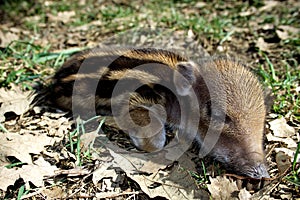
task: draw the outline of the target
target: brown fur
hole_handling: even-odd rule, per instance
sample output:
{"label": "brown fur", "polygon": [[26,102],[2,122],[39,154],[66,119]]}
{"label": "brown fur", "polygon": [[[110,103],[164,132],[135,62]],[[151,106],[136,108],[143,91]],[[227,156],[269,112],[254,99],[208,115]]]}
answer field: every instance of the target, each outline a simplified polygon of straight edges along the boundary
{"label": "brown fur", "polygon": [[[153,49],[135,49],[113,50],[93,49],[79,53],[66,62],[54,77],[53,92],[54,102],[63,109],[72,110],[79,110],[78,114],[87,114],[96,107],[96,114],[107,115],[112,115],[111,105],[118,107],[116,115],[123,119],[131,118],[134,123],[129,126],[127,121],[121,122],[120,126],[125,127],[133,142],[139,148],[150,152],[162,149],[165,143],[165,134],[164,125],[167,124],[179,129],[188,125],[192,115],[181,113],[180,99],[189,99],[194,92],[199,103],[198,109],[191,103],[190,111],[199,110],[200,121],[197,126],[198,132],[196,139],[200,145],[206,145],[202,143],[211,124],[214,132],[221,132],[219,139],[210,154],[237,173],[256,178],[269,177],[264,164],[263,133],[266,110],[264,102],[264,93],[256,77],[245,67],[237,61],[227,58],[216,58],[202,59],[197,65],[186,58],[169,51]],[[111,92],[119,79],[128,85],[113,97]],[[136,66],[151,65],[151,70],[137,70]],[[132,81],[143,86],[134,91],[130,86]],[[125,97],[129,92],[130,96],[129,106]],[[161,87],[160,85],[168,84],[171,88]],[[76,92],[72,91],[76,79]],[[95,85],[98,87],[91,90],[91,85]],[[181,128],[183,119],[187,121]],[[180,73],[184,78],[183,80],[176,72]],[[156,126],[147,126],[151,122]],[[149,137],[148,133],[157,133]],[[128,105],[129,111],[124,108]],[[184,134],[189,135],[189,130]],[[224,119],[219,117],[223,115]]]}

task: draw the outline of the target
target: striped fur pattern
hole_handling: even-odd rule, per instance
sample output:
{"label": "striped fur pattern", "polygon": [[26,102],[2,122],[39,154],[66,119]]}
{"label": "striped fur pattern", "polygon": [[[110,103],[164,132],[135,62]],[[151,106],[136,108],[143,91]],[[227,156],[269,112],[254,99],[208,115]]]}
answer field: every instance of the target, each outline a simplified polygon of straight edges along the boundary
{"label": "striped fur pattern", "polygon": [[[263,137],[266,110],[263,91],[259,82],[253,73],[241,63],[232,59],[224,57],[209,58],[200,60],[197,64],[178,54],[170,51],[159,49],[127,49],[111,50],[95,48],[77,54],[67,61],[57,72],[54,77],[52,97],[55,103],[62,109],[75,111],[81,115],[87,115],[95,110],[97,114],[109,116],[113,115],[126,119],[130,117],[134,123],[126,126],[126,130],[135,146],[140,149],[150,152],[162,149],[166,141],[164,126],[166,124],[178,129],[187,126],[188,122],[193,120],[190,114],[181,112],[181,106],[180,101],[185,100],[192,103],[192,92],[198,104],[191,104],[187,106],[190,111],[199,110],[199,120],[196,141],[201,145],[211,124],[213,130],[221,132],[218,141],[210,153],[214,157],[236,173],[256,178],[269,177],[264,162]],[[157,133],[147,137],[147,133]],[[122,89],[114,91],[116,86]],[[151,122],[156,126],[147,126]],[[130,101],[125,101],[128,96]],[[187,130],[186,134],[187,138],[189,134]]]}

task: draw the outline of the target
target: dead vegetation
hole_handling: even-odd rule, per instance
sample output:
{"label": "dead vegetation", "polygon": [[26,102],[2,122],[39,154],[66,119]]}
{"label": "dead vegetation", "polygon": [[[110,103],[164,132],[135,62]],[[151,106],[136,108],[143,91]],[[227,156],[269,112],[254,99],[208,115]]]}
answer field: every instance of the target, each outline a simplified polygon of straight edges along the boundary
{"label": "dead vegetation", "polygon": [[[291,0],[279,1],[215,2],[173,1],[169,2],[152,1],[147,3],[139,1],[117,1],[109,2],[86,0],[81,0],[71,4],[66,1],[3,1],[0,6],[1,23],[0,28],[0,144],[0,197],[6,199],[94,199],[206,199],[210,196],[215,199],[300,199],[299,192],[300,179],[299,162],[300,96],[300,67],[299,2]],[[49,84],[50,77],[68,56],[80,49],[95,46],[101,44],[109,44],[151,46],[158,44],[162,47],[188,46],[187,54],[193,58],[195,52],[214,54],[229,54],[237,56],[256,70],[262,81],[271,90],[275,100],[267,119],[265,145],[267,153],[266,157],[272,179],[263,181],[251,180],[228,174],[223,167],[208,158],[201,160],[192,150],[183,155],[177,162],[160,162],[159,157],[153,158],[140,153],[131,145],[127,137],[114,128],[103,125],[103,118],[96,117],[87,121],[72,118],[68,113],[61,112],[49,104],[41,94],[37,96],[32,91],[42,92]],[[149,29],[153,31],[142,32]]]}

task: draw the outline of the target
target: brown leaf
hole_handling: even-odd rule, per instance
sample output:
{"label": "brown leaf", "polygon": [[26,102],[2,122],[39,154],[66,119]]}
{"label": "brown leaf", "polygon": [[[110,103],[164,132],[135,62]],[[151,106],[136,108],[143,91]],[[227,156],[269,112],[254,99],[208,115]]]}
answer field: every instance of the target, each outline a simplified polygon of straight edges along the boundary
{"label": "brown leaf", "polygon": [[99,168],[95,170],[92,174],[93,174],[93,176],[92,180],[95,185],[102,179],[105,178],[112,178],[113,181],[116,181],[117,175],[114,169],[109,169],[109,167],[113,164],[109,163],[105,163],[101,164]]}
{"label": "brown leaf", "polygon": [[67,193],[63,191],[64,190],[60,187],[58,186],[54,186],[48,189],[43,190],[41,193],[47,197],[47,198],[52,199],[66,199],[67,197]]}
{"label": "brown leaf", "polygon": [[280,117],[280,118],[273,120],[269,122],[270,128],[273,132],[274,136],[284,138],[290,137],[294,135],[295,133],[295,129],[287,124],[287,122],[284,117]]}
{"label": "brown leaf", "polygon": [[284,173],[291,165],[290,158],[283,152],[281,151],[276,154],[276,161],[278,169],[280,175]]}
{"label": "brown leaf", "polygon": [[9,156],[13,156],[15,157],[22,162],[30,164],[32,164],[32,159],[30,154],[38,154],[43,151],[45,145],[53,145],[55,141],[55,139],[51,137],[46,136],[45,134],[37,135],[32,135],[28,134],[24,135],[21,135],[17,133],[11,133],[3,134],[5,133],[0,133],[0,164],[2,167],[4,163],[7,164],[6,157]]}
{"label": "brown leaf", "polygon": [[278,37],[282,40],[285,40],[289,38],[289,36],[288,32],[279,30],[276,30],[276,33]]}
{"label": "brown leaf", "polygon": [[259,8],[260,13],[261,12],[265,11],[270,10],[274,7],[278,5],[280,3],[278,1],[274,1],[270,0],[268,1],[264,1],[264,5],[265,4],[263,7]]}
{"label": "brown leaf", "polygon": [[30,106],[36,94],[35,94],[31,91],[23,91],[18,87],[13,86],[10,90],[9,90],[5,88],[0,88],[0,122],[1,122],[5,121],[5,117],[4,114],[8,112],[13,112],[17,115],[21,115],[23,114],[30,109]]}
{"label": "brown leaf", "polygon": [[[156,173],[149,176],[143,175],[138,175],[130,174],[129,176],[137,182],[140,186],[142,190],[152,198],[160,196],[164,197],[168,199],[208,199],[208,194],[204,191],[198,188],[195,182],[187,171],[182,168],[178,166],[173,166],[172,171],[166,170],[161,170]],[[154,184],[159,184],[159,186],[155,187]]]}
{"label": "brown leaf", "polygon": [[289,38],[296,37],[297,37],[297,34],[299,34],[300,29],[290,26],[284,25],[281,26],[280,25],[276,31],[276,33],[280,39],[285,40]]}
{"label": "brown leaf", "polygon": [[85,151],[90,147],[88,146],[93,146],[93,144],[96,138],[99,136],[98,131],[99,130],[97,130],[87,133],[83,134],[80,136],[80,140],[82,145],[82,150]]}
{"label": "brown leaf", "polygon": [[[279,148],[275,148],[275,152],[277,153],[281,152],[280,151],[285,153],[290,158],[290,162],[292,162],[294,160],[295,152],[296,149],[293,149],[293,150],[281,147]],[[300,155],[299,153],[296,159],[296,162],[299,163],[300,163]]]}
{"label": "brown leaf", "polygon": [[19,36],[16,34],[10,31],[6,32],[6,33],[1,30],[3,30],[0,25],[0,47],[5,47],[11,43],[11,42],[19,39]]}
{"label": "brown leaf", "polygon": [[274,136],[270,133],[266,135],[266,137],[268,141],[272,141],[281,142],[287,145],[288,148],[293,148],[297,147],[297,143],[291,138],[282,138]]}
{"label": "brown leaf", "polygon": [[280,29],[285,32],[287,32],[292,35],[294,35],[299,34],[300,30],[300,29],[293,26],[284,25],[280,25],[279,27],[278,25],[278,29]]}
{"label": "brown leaf", "polygon": [[[136,181],[140,186],[143,191],[152,198],[160,196],[170,199],[208,199],[208,195],[206,192],[199,189],[198,188],[194,180],[192,179],[187,171],[175,166],[171,171],[165,170],[159,170],[165,167],[165,164],[161,164],[151,161],[141,154],[135,153],[129,154],[125,154],[120,152],[116,153],[114,150],[108,149],[110,153],[114,159],[112,163],[114,166],[119,167],[126,172],[127,176]],[[145,175],[144,173],[140,173],[141,169],[151,169],[151,171],[156,172],[149,175]],[[159,183],[159,185],[155,186],[155,183]],[[143,171],[148,173],[150,171]],[[142,167],[147,166],[146,168]]]}
{"label": "brown leaf", "polygon": [[207,185],[208,189],[210,192],[213,199],[224,200],[238,199],[237,198],[237,197],[235,198],[234,199],[232,193],[238,191],[240,191],[239,190],[235,182],[232,181],[225,177],[219,176],[215,178],[209,178],[211,183]]}
{"label": "brown leaf", "polygon": [[198,2],[193,6],[196,8],[202,8],[206,6],[208,4],[204,2]]}
{"label": "brown leaf", "polygon": [[241,189],[238,195],[239,199],[240,200],[247,200],[251,199],[251,195],[252,196],[249,191],[246,190],[246,188],[242,188],[244,189]]}
{"label": "brown leaf", "polygon": [[[174,170],[170,171],[166,170],[165,168],[173,163],[175,154],[178,155],[181,151],[173,146],[157,153],[145,153],[130,151],[126,151],[112,144],[103,134],[99,134],[99,135],[94,142],[93,148],[98,152],[102,152],[98,156],[100,160],[104,160],[113,167],[120,167],[126,174],[129,177],[138,183],[143,191],[152,198],[159,196],[165,197],[169,199],[192,199],[200,197],[208,198],[207,192],[200,190],[193,179],[192,179],[187,171],[183,172],[177,167],[179,171]],[[183,169],[192,169],[195,171],[194,165],[184,159],[179,159]],[[108,168],[106,166],[102,166],[100,173],[96,175],[94,181],[99,181],[100,178],[109,175],[103,172]],[[156,183],[160,183],[156,186],[152,185]],[[186,157],[185,158],[190,160],[192,158]]]}
{"label": "brown leaf", "polygon": [[48,15],[50,21],[61,21],[65,23],[67,23],[71,21],[72,17],[74,17],[76,15],[75,11],[65,11],[61,12],[58,12],[57,15],[53,15],[48,13],[47,15]]}
{"label": "brown leaf", "polygon": [[[45,161],[41,161],[38,165],[32,165],[34,164],[26,165],[22,166],[22,168],[14,168],[8,169],[5,167],[0,167],[0,178],[1,176],[0,183],[0,189],[6,191],[6,190],[9,185],[13,185],[16,180],[21,177],[26,182],[30,181],[31,182],[37,187],[43,186],[43,180],[44,176],[51,176],[55,175],[54,171],[57,170],[57,166],[51,166],[50,163],[49,163]],[[38,158],[43,160],[43,158]]]}
{"label": "brown leaf", "polygon": [[251,7],[245,11],[239,13],[240,16],[242,17],[249,16],[255,13],[256,11],[257,13],[257,9],[255,7]]}
{"label": "brown leaf", "polygon": [[270,48],[270,44],[266,43],[262,37],[259,37],[256,43],[256,47],[257,47],[262,51],[268,52]]}

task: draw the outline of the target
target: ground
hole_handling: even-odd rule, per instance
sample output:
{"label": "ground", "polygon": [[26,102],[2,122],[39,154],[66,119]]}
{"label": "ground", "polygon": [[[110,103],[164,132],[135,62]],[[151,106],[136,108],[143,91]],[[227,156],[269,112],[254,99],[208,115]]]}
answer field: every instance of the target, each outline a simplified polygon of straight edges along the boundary
{"label": "ground", "polygon": [[[102,198],[113,199],[197,199],[201,198],[226,199],[299,199],[300,173],[299,138],[300,122],[300,4],[297,0],[277,1],[264,1],[252,0],[240,2],[222,1],[201,2],[185,0],[181,1],[149,1],[133,0],[98,1],[94,0],[58,1],[5,0],[0,2],[0,150],[0,197],[6,199]],[[172,40],[176,47],[186,47],[188,56],[196,59],[198,54],[228,54],[241,60],[253,69],[272,98],[272,105],[267,117],[265,138],[266,160],[271,179],[260,181],[227,174],[223,167],[210,159],[200,159],[190,150],[174,164],[154,163],[134,149],[127,138],[112,127],[100,124],[100,134],[88,125],[92,122],[105,122],[103,118],[95,118],[85,121],[78,118],[74,119],[68,114],[57,109],[48,101],[51,78],[55,72],[71,54],[85,48],[89,48],[104,44],[144,46],[172,47]],[[131,149],[131,155],[122,155],[122,149]],[[118,143],[117,150],[108,148],[111,143]],[[101,145],[104,138],[108,138],[106,148]],[[144,173],[136,173],[137,168]],[[99,135],[102,140],[95,140]]]}

